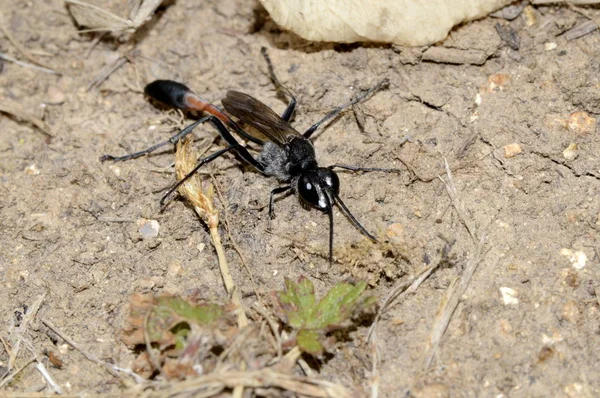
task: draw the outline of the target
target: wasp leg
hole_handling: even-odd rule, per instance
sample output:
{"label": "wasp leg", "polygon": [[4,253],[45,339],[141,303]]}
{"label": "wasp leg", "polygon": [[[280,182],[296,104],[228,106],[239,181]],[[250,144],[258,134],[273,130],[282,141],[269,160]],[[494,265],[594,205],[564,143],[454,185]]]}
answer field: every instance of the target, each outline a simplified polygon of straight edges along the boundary
{"label": "wasp leg", "polygon": [[264,173],[264,166],[260,163],[250,154],[246,148],[240,145],[223,124],[220,120],[213,116],[209,116],[209,120],[217,130],[222,138],[226,141],[229,146],[210,155],[200,160],[196,167],[182,179],[177,182],[173,187],[169,189],[167,193],[161,198],[160,203],[162,206],[167,198],[184,182],[200,169],[204,165],[214,160],[228,151],[234,150],[242,159],[260,172]]}
{"label": "wasp leg", "polygon": [[303,133],[305,138],[309,138],[322,124],[331,119],[335,117],[341,112],[345,109],[360,102],[364,100],[372,94],[380,90],[389,85],[389,80],[384,79],[375,86],[363,93],[353,99],[345,104],[335,108],[327,114],[320,120]]}
{"label": "wasp leg", "polygon": [[285,186],[281,187],[278,187],[272,190],[270,194],[269,206],[268,213],[268,227],[266,227],[270,230],[271,228],[271,224],[270,226],[271,220],[275,217],[274,210],[274,196],[278,194],[284,193],[292,188],[291,186]]}
{"label": "wasp leg", "polygon": [[337,164],[335,164],[328,167],[330,169],[336,168],[340,168],[353,171],[375,171],[393,173],[399,173],[403,171],[399,169],[387,168],[365,167],[364,167],[349,165]]}
{"label": "wasp leg", "polygon": [[116,162],[129,160],[137,158],[141,156],[149,154],[162,147],[169,144],[176,144],[180,140],[192,132],[195,127],[199,124],[203,123],[209,120],[211,116],[207,116],[199,120],[188,126],[179,132],[168,139],[152,146],[144,150],[132,153],[119,157],[111,155],[103,155],[99,160],[103,162],[109,160]]}
{"label": "wasp leg", "polygon": [[278,91],[288,97],[289,97],[289,103],[286,108],[281,117],[284,121],[289,122],[293,114],[297,104],[297,100],[290,90],[285,87],[279,80],[276,75],[270,58],[267,51],[266,47],[262,47],[261,52],[266,61],[268,67],[269,75],[273,83]]}

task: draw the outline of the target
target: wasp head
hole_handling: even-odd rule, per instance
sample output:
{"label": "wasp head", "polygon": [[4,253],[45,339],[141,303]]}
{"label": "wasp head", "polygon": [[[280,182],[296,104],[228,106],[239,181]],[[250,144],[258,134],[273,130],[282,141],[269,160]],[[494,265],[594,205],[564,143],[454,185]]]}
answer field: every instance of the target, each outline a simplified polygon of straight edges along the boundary
{"label": "wasp head", "polygon": [[299,177],[298,182],[297,191],[300,197],[308,204],[324,212],[329,212],[334,202],[334,198],[338,196],[339,190],[339,179],[337,175],[333,170],[326,168],[318,168],[318,169],[304,173]]}

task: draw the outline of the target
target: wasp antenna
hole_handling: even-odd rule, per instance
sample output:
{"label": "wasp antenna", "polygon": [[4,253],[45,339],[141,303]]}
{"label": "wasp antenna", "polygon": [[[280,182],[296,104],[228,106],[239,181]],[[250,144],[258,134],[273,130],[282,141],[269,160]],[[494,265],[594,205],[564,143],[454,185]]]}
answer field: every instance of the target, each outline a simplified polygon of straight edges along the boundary
{"label": "wasp antenna", "polygon": [[360,223],[353,215],[338,195],[335,195],[335,201],[342,211],[349,219],[354,226],[358,229],[367,237],[374,242],[377,242],[376,238],[365,229]]}
{"label": "wasp antenna", "polygon": [[181,83],[170,80],[156,80],[146,86],[144,90],[145,94],[155,100],[169,106],[181,109],[189,109],[186,100],[186,95],[192,92],[188,87]]}
{"label": "wasp antenna", "polygon": [[333,243],[334,231],[333,208],[333,200],[330,196],[326,194],[325,196],[328,203],[329,228],[329,263],[332,264],[333,262]]}

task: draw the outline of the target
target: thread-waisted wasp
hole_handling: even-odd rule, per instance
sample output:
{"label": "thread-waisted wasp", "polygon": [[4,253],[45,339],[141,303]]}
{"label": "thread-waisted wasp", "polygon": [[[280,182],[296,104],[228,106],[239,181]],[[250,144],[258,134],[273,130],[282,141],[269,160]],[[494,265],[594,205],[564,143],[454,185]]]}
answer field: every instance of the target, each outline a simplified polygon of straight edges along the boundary
{"label": "thread-waisted wasp", "polygon": [[[315,150],[310,138],[321,125],[335,117],[343,110],[362,101],[375,92],[387,86],[389,82],[385,80],[345,104],[334,109],[301,134],[289,124],[297,103],[293,94],[279,82],[265,48],[261,49],[267,63],[270,77],[278,90],[289,98],[289,102],[281,117],[264,104],[251,96],[237,91],[228,91],[222,102],[225,112],[203,99],[186,86],[178,82],[167,80],[156,80],[146,86],[145,93],[151,98],[172,107],[188,111],[198,111],[210,114],[198,120],[167,140],[141,151],[119,157],[104,155],[101,160],[123,161],[148,154],[165,145],[173,144],[191,132],[199,124],[208,121],[215,127],[228,146],[198,161],[196,167],[186,176],[169,189],[161,199],[161,204],[185,181],[201,167],[230,151],[236,152],[239,157],[263,174],[275,177],[286,185],[275,188],[270,192],[269,209],[269,217],[274,218],[273,207],[275,195],[290,191],[294,192],[303,202],[327,214],[329,218],[329,262],[333,261],[333,205],[336,204],[358,230],[371,240],[376,241],[375,237],[367,231],[349,210],[339,196],[339,178],[333,169],[338,168],[356,171],[371,171],[398,172],[398,169],[368,168],[338,164],[320,168],[317,162]],[[262,151],[255,157],[235,139],[228,128],[245,139],[262,146]],[[229,115],[258,131],[261,135],[243,129]]]}

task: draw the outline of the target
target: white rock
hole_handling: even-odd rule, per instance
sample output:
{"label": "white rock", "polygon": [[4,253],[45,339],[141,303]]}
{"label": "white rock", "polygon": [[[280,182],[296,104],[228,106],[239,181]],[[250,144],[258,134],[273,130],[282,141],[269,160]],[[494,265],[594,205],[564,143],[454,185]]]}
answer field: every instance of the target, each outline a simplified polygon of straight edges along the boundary
{"label": "white rock", "polygon": [[512,2],[512,0],[429,0],[425,1],[405,0],[259,0],[276,23],[282,27],[290,30],[307,40],[343,42],[371,41],[413,46],[427,45],[443,40],[454,26],[469,21],[480,18]]}
{"label": "white rock", "polygon": [[140,219],[137,223],[139,227],[139,232],[143,239],[149,239],[158,236],[160,226],[158,221],[154,220]]}
{"label": "white rock", "polygon": [[502,298],[504,305],[518,305],[519,301],[517,297],[517,293],[514,289],[507,287],[500,287],[500,291],[502,296]]}
{"label": "white rock", "polygon": [[579,269],[583,269],[586,265],[588,259],[585,253],[581,251],[575,251],[571,249],[562,248],[560,254],[567,257],[571,263],[574,268]]}

